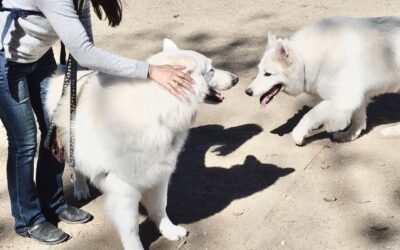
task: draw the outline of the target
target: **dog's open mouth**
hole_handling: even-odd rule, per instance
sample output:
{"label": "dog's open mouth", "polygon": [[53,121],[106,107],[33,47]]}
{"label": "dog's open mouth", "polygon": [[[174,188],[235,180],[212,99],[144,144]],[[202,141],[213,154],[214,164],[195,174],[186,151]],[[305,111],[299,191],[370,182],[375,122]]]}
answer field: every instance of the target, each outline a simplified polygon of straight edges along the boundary
{"label": "dog's open mouth", "polygon": [[224,100],[224,96],[219,92],[211,88],[210,89],[210,93],[206,96],[205,100],[213,103],[220,103]]}
{"label": "dog's open mouth", "polygon": [[260,97],[260,103],[262,108],[265,108],[268,103],[272,101],[274,97],[278,94],[282,87],[282,84],[276,84],[268,91]]}

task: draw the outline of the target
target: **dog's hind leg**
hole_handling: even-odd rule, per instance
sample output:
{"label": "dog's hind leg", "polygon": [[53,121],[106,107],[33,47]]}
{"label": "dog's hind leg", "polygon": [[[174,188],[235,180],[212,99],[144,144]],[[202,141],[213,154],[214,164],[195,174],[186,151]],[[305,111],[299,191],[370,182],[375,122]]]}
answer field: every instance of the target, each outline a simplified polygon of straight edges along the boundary
{"label": "dog's hind leg", "polygon": [[397,123],[397,124],[381,130],[381,134],[386,137],[400,137],[400,123]]}
{"label": "dog's hind leg", "polygon": [[120,236],[125,250],[142,250],[143,248],[139,235],[139,225],[138,210],[140,198],[140,193],[133,187],[113,174],[110,173],[101,178],[96,178],[96,184],[106,193],[106,209],[111,220],[115,225]]}
{"label": "dog's hind leg", "polygon": [[152,188],[147,190],[143,193],[143,197],[142,202],[146,208],[148,212],[149,216],[155,223],[159,229],[162,235],[169,240],[175,241],[186,236],[188,231],[182,227],[174,225],[170,220],[166,212],[167,200],[169,177],[165,177],[159,184]]}
{"label": "dog's hind leg", "polygon": [[312,109],[303,117],[299,123],[294,129],[292,133],[292,137],[297,145],[303,145],[305,138],[309,136],[311,131],[318,128],[322,125],[324,126],[327,132],[339,131],[344,129],[350,124],[353,111],[357,108],[352,109],[347,106],[341,106],[341,104],[337,102],[328,100],[324,100],[317,105]]}

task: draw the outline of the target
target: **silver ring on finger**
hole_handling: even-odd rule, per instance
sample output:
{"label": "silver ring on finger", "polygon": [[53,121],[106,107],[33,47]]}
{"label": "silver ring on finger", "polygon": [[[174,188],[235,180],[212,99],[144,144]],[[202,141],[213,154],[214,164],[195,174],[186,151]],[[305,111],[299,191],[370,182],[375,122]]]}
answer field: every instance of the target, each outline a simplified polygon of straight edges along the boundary
{"label": "silver ring on finger", "polygon": [[178,81],[174,80],[173,81],[172,80],[173,84],[171,84],[174,89],[175,87],[175,89],[179,87],[180,83]]}

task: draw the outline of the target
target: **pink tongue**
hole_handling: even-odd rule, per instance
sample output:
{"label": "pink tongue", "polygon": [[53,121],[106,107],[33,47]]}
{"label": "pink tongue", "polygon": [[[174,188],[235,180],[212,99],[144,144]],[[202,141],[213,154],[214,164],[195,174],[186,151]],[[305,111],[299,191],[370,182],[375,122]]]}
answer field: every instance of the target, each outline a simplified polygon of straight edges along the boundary
{"label": "pink tongue", "polygon": [[264,109],[271,100],[270,96],[266,96],[262,101],[260,105],[261,105],[262,109],[263,107]]}
{"label": "pink tongue", "polygon": [[219,92],[215,91],[216,92],[212,94],[222,102],[224,100],[224,96]]}
{"label": "pink tongue", "polygon": [[260,104],[261,106],[261,108],[265,108],[268,103],[278,94],[281,88],[281,85],[278,85],[274,86],[272,90],[263,98]]}
{"label": "pink tongue", "polygon": [[214,90],[215,89],[210,89],[210,93],[206,96],[206,100],[212,103],[219,103],[223,101],[224,100],[224,96],[220,93]]}

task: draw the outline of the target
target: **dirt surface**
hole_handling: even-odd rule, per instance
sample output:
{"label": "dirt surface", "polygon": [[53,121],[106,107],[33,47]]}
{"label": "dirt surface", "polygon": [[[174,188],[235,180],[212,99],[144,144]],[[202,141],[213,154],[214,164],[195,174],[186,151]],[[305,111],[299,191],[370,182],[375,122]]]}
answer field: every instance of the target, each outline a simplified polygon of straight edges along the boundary
{"label": "dirt surface", "polygon": [[[400,2],[392,0],[332,0],[328,1],[262,0],[245,1],[239,0],[200,1],[192,0],[157,0],[139,1],[127,0],[125,4],[123,25],[116,29],[107,28],[105,23],[94,21],[95,40],[99,46],[125,56],[142,59],[160,50],[163,38],[170,37],[181,47],[197,50],[214,59],[214,64],[237,73],[242,78],[237,87],[225,93],[226,99],[222,105],[202,105],[172,181],[169,196],[168,211],[172,220],[187,227],[191,234],[184,240],[172,243],[160,236],[152,223],[143,216],[140,231],[143,244],[151,249],[224,249],[237,250],[280,249],[400,249],[400,154],[399,139],[383,139],[378,131],[389,123],[400,121],[400,96],[392,94],[378,98],[368,109],[368,132],[354,142],[342,144],[332,143],[326,133],[319,134],[306,146],[297,148],[291,138],[290,132],[301,116],[316,103],[307,95],[294,98],[281,94],[264,110],[259,109],[258,99],[247,97],[243,92],[257,72],[256,66],[264,49],[267,33],[270,29],[285,37],[305,25],[332,15],[369,16],[400,15]],[[95,191],[90,202],[76,203],[94,215],[94,220],[84,225],[67,225],[61,222],[59,226],[73,236],[68,242],[54,247],[44,246],[14,234],[6,184],[6,136],[2,128],[0,148],[0,249],[32,249],[97,250],[122,249],[118,236],[102,211],[103,197]],[[71,200],[71,186],[66,175],[66,196]]]}

